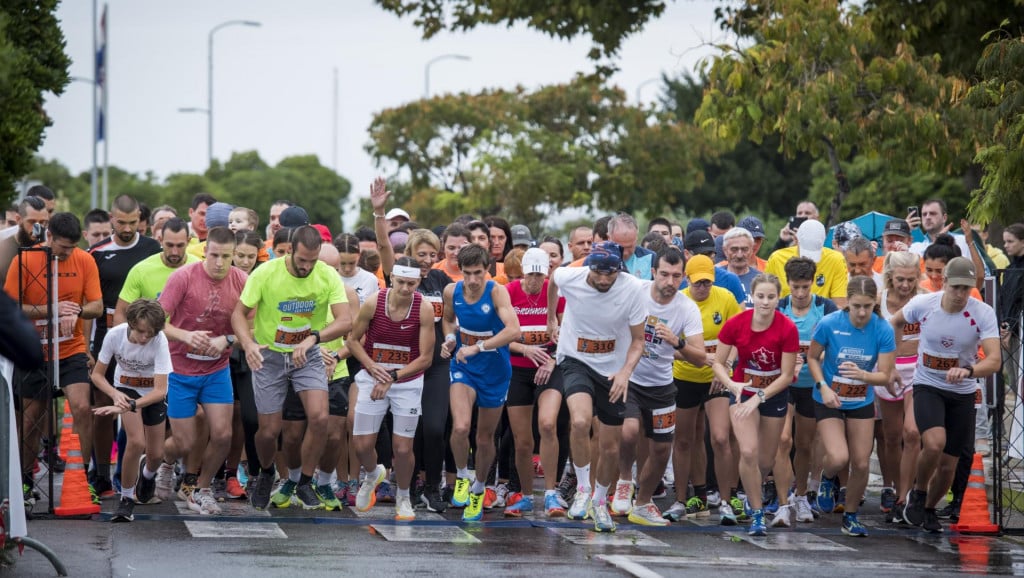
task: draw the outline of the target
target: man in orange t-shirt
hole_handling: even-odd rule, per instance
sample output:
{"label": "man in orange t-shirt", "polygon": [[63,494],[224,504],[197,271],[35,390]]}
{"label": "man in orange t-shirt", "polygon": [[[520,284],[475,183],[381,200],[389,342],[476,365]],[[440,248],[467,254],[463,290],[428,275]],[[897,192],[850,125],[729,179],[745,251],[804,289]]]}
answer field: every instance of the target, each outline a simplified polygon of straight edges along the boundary
{"label": "man in orange t-shirt", "polygon": [[[57,261],[57,320],[53,331],[59,335],[55,343],[59,365],[59,386],[69,402],[84,458],[91,456],[93,438],[89,372],[92,361],[88,355],[81,319],[95,319],[104,313],[98,270],[93,257],[77,246],[82,237],[81,223],[72,213],[55,213],[49,219],[46,242],[36,247],[49,247]],[[4,288],[5,292],[20,303],[24,313],[35,325],[45,350],[48,343],[50,311],[47,305],[47,254],[41,250],[26,252],[16,257],[8,271]],[[32,487],[32,470],[40,438],[40,428],[45,424],[47,389],[52,386],[47,381],[45,366],[30,371],[16,370],[13,379],[15,397],[20,398],[25,434],[22,447],[23,482]]]}

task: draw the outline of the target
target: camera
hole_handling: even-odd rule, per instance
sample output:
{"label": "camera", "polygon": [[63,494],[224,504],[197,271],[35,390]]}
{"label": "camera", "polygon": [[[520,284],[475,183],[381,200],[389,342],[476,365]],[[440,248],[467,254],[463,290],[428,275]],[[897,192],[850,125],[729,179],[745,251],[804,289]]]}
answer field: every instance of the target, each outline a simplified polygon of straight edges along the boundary
{"label": "camera", "polygon": [[795,232],[807,219],[806,217],[790,216],[787,227]]}

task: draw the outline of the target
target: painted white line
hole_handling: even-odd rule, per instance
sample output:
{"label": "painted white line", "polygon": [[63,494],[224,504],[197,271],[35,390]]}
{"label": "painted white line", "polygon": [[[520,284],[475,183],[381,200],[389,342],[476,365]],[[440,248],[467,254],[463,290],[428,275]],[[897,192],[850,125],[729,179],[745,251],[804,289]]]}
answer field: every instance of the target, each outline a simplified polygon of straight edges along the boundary
{"label": "painted white line", "polygon": [[[244,500],[233,500],[218,503],[222,510],[221,516],[225,516],[250,517],[254,516],[261,517],[270,517],[270,512],[263,510],[257,510]],[[199,515],[198,513],[190,509],[185,501],[176,500],[174,504],[179,514],[186,515]]]}
{"label": "painted white line", "polygon": [[767,536],[757,537],[750,536],[745,530],[725,533],[733,541],[739,540],[744,541],[766,550],[807,551],[856,551],[855,549],[809,533],[781,532],[769,532]]}
{"label": "painted white line", "polygon": [[[740,557],[716,557],[712,556],[704,558],[671,556],[637,555],[622,555],[618,556],[597,556],[604,561],[609,558],[624,559],[635,564],[639,567],[671,565],[680,568],[699,566],[708,567],[778,567],[807,568],[808,559],[788,559],[766,558],[760,556]],[[843,563],[843,570],[882,570],[905,573],[909,571],[933,573],[944,568],[932,563],[889,562],[864,560],[846,559]]]}
{"label": "painted white line", "polygon": [[233,538],[256,539],[286,539],[287,535],[283,531],[276,523],[256,523],[252,522],[246,523],[214,521],[184,521],[193,538]]}
{"label": "painted white line", "polygon": [[620,555],[598,555],[597,558],[628,573],[637,578],[662,578],[662,575],[634,561],[632,557]]}
{"label": "painted white line", "polygon": [[578,528],[550,528],[550,530],[560,535],[566,540],[576,545],[597,546],[622,546],[655,547],[668,548],[668,544],[635,530],[622,530],[611,533],[600,533],[585,527]]}
{"label": "painted white line", "polygon": [[[395,504],[378,504],[365,512],[361,512],[353,507],[348,508],[357,518],[373,520],[390,520],[394,519],[396,513]],[[432,512],[425,509],[415,510],[417,520],[433,520],[440,521],[446,519],[440,514]]]}
{"label": "painted white line", "polygon": [[458,527],[452,526],[424,526],[372,524],[371,528],[390,542],[444,543],[455,544],[480,544],[480,540]]}

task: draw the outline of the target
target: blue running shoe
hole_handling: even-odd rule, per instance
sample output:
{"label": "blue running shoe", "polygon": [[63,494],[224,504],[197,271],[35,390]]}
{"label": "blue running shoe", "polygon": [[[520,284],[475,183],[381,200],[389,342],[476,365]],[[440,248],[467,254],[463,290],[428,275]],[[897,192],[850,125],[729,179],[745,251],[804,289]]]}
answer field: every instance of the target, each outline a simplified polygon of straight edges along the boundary
{"label": "blue running shoe", "polygon": [[856,513],[848,513],[843,515],[842,532],[847,535],[857,537],[867,537],[867,529],[858,521]]}
{"label": "blue running shoe", "polygon": [[833,479],[827,478],[822,471],[816,502],[820,510],[824,513],[832,513],[835,508],[838,488]]}
{"label": "blue running shoe", "polygon": [[521,517],[524,513],[529,514],[533,512],[533,497],[516,492],[509,496],[511,503],[504,509],[504,516],[509,517]]}
{"label": "blue running shoe", "polygon": [[545,496],[544,503],[546,516],[550,518],[561,517],[566,517],[566,509],[560,501],[557,493],[553,494],[546,494]]}
{"label": "blue running shoe", "polygon": [[767,536],[767,531],[764,521],[764,514],[763,510],[752,510],[750,516],[752,521],[748,533],[751,536]]}

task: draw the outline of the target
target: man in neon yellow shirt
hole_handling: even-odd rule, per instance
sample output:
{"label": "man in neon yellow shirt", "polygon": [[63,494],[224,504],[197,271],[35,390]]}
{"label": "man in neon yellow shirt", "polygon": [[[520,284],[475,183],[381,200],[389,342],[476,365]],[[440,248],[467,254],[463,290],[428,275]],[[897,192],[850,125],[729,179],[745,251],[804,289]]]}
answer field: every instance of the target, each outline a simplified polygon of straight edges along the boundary
{"label": "man in neon yellow shirt", "polygon": [[186,252],[189,238],[188,226],[182,219],[175,217],[165,221],[162,229],[161,252],[144,259],[131,268],[119,295],[114,315],[113,326],[126,322],[126,311],[129,304],[140,298],[157,299],[163,290],[171,274],[184,265],[200,261],[200,259]]}
{"label": "man in neon yellow shirt", "polygon": [[[328,389],[326,372],[319,345],[323,341],[332,341],[351,330],[352,318],[343,284],[337,272],[318,259],[322,240],[319,231],[309,225],[292,230],[292,252],[283,258],[271,260],[254,270],[248,280],[232,316],[233,328],[253,373],[253,386],[259,421],[256,443],[262,469],[253,490],[252,505],[262,510],[269,504],[275,471],[273,464],[277,440],[282,428],[282,414],[287,388],[292,387],[301,400],[307,421],[307,428],[301,451],[301,475],[295,493],[305,508],[314,509],[322,507],[310,482],[325,445],[328,415]],[[248,315],[256,308],[255,336],[249,326]],[[327,324],[328,309],[335,319]]]}
{"label": "man in neon yellow shirt", "polygon": [[848,277],[845,258],[840,252],[824,247],[826,234],[824,224],[815,220],[806,220],[797,230],[797,245],[777,250],[771,254],[765,271],[778,277],[782,286],[781,298],[789,294],[787,279],[784,267],[791,257],[804,256],[813,260],[817,265],[817,272],[811,287],[811,293],[831,299],[840,310],[846,306]]}

